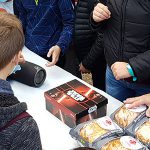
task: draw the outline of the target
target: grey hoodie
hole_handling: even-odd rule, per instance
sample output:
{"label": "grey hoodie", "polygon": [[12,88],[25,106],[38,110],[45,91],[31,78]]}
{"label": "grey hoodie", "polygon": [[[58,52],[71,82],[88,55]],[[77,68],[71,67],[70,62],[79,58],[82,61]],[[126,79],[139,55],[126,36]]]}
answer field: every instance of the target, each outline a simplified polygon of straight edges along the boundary
{"label": "grey hoodie", "polygon": [[[20,120],[19,120],[10,126],[0,132],[0,150],[42,150],[41,143],[39,132],[37,125],[35,121],[32,117],[27,117]],[[14,95],[10,85],[9,82],[5,81],[0,79],[0,128],[1,128],[18,115],[27,110],[27,106],[26,103],[20,103],[16,97]]]}

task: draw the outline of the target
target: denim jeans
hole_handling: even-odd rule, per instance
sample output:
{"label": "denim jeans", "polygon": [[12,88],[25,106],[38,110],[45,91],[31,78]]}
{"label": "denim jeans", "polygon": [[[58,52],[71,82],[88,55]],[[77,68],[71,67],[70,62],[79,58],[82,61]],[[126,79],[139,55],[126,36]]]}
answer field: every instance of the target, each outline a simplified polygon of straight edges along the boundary
{"label": "denim jeans", "polygon": [[127,98],[139,96],[149,93],[150,93],[150,84],[149,87],[143,87],[142,85],[135,83],[128,82],[124,80],[116,80],[110,68],[108,67],[107,66],[106,75],[106,93],[107,93],[117,99],[121,101],[123,101],[127,99]]}

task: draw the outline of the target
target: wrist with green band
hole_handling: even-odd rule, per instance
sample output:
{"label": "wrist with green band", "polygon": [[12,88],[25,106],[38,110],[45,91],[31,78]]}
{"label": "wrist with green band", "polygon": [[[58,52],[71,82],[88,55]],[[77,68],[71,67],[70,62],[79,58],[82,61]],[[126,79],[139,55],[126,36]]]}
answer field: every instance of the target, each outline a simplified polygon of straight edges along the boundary
{"label": "wrist with green band", "polygon": [[128,63],[127,66],[126,66],[129,73],[133,78],[133,81],[136,81],[137,80],[137,76],[136,78],[135,76],[132,68]]}

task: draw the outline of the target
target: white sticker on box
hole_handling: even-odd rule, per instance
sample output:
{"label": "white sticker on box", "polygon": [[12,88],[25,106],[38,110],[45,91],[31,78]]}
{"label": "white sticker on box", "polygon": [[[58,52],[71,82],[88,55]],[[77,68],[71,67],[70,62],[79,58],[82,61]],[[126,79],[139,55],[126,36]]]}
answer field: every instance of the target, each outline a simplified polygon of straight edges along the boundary
{"label": "white sticker on box", "polygon": [[133,150],[138,150],[142,148],[143,147],[137,140],[132,137],[128,136],[124,136],[120,138],[120,141],[123,146],[124,147],[128,149],[133,149],[131,150],[135,149]]}
{"label": "white sticker on box", "polygon": [[97,110],[97,106],[95,104],[94,106],[89,108],[88,111],[89,114]]}
{"label": "white sticker on box", "polygon": [[97,121],[97,122],[103,129],[110,130],[115,130],[117,128],[114,123],[111,119],[110,117],[106,116],[105,117],[99,118]]}

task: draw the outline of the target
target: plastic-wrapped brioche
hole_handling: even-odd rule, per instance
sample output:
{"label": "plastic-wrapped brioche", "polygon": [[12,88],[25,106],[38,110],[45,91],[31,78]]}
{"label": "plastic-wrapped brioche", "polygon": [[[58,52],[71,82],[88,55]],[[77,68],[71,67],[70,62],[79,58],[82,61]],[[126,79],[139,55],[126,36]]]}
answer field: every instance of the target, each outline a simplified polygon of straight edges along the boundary
{"label": "plastic-wrapped brioche", "polygon": [[145,146],[136,139],[130,136],[123,136],[119,137],[115,136],[114,137],[106,138],[97,142],[96,144],[95,142],[94,148],[96,148],[96,150],[148,150],[146,146]]}
{"label": "plastic-wrapped brioche", "polygon": [[101,140],[107,138],[115,136],[113,135],[119,136],[124,134],[123,130],[113,121],[112,120],[110,117],[106,116],[101,118],[100,118],[89,121],[88,122],[82,123],[78,125],[74,128],[70,130],[70,135],[75,139],[82,145],[87,147],[91,147],[96,143]]}
{"label": "plastic-wrapped brioche", "polygon": [[139,115],[139,112],[134,112],[125,107],[125,105],[119,109],[118,112],[114,115],[114,119],[117,123],[119,125],[122,127],[126,127],[131,123],[132,123],[135,118]]}
{"label": "plastic-wrapped brioche", "polygon": [[121,144],[120,139],[116,139],[114,140],[113,140],[108,143],[101,148],[101,150],[130,150],[126,148]]}
{"label": "plastic-wrapped brioche", "polygon": [[99,126],[98,123],[94,122],[90,122],[92,123],[88,124],[81,128],[80,132],[80,136],[87,141],[91,143],[97,139],[99,137],[105,134],[106,132],[107,134],[107,130],[104,129]]}
{"label": "plastic-wrapped brioche", "polygon": [[138,139],[142,142],[146,144],[150,143],[150,120],[148,121],[147,121],[140,127],[139,128],[136,132],[135,134]]}

